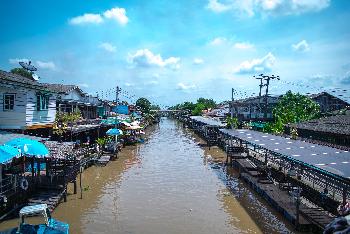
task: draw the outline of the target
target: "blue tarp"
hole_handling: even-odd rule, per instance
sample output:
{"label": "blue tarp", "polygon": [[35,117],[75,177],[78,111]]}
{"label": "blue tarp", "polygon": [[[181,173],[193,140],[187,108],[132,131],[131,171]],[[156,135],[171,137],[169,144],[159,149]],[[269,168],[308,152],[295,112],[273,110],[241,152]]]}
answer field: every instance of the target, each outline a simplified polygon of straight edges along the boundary
{"label": "blue tarp", "polygon": [[16,157],[20,156],[20,151],[18,149],[8,145],[0,145],[0,163],[7,163],[11,162],[14,157]]}
{"label": "blue tarp", "polygon": [[123,134],[122,130],[120,130],[115,128],[113,129],[109,129],[106,133],[106,134],[111,136],[114,135],[115,136],[116,135],[117,136]]}
{"label": "blue tarp", "polygon": [[39,157],[44,157],[49,155],[49,151],[46,146],[42,143],[31,139],[25,138],[17,138],[4,143],[7,145],[9,145],[21,150],[21,153],[27,155]]}
{"label": "blue tarp", "polygon": [[116,113],[128,115],[129,113],[129,109],[127,105],[118,105],[117,107],[113,107],[112,111]]}

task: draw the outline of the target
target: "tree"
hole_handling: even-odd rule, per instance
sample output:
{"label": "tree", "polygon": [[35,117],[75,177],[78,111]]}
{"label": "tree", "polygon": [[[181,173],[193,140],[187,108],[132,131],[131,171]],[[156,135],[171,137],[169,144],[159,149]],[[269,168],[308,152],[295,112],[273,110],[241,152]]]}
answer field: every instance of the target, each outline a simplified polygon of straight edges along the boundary
{"label": "tree", "polygon": [[14,74],[20,75],[24,77],[32,79],[32,77],[33,73],[28,71],[23,68],[15,68],[10,71],[10,72]]}
{"label": "tree", "polygon": [[296,123],[313,119],[319,117],[320,113],[320,106],[309,97],[298,93],[295,94],[290,91],[288,91],[279,101],[276,106],[273,110],[273,114],[275,119],[275,123],[268,124],[264,130],[267,131],[271,131],[277,133],[282,133],[283,131],[284,125],[292,123]]}
{"label": "tree", "polygon": [[197,115],[201,115],[203,110],[205,109],[205,105],[202,103],[197,103],[195,108],[194,109],[193,111],[192,109],[192,115],[197,116]]}
{"label": "tree", "polygon": [[147,113],[149,113],[151,107],[151,103],[148,99],[141,97],[143,98],[139,98],[136,102],[136,106],[139,106],[140,107],[142,112]]}
{"label": "tree", "polygon": [[197,101],[197,104],[203,104],[205,107],[205,109],[214,108],[216,106],[216,102],[212,99],[199,98]]}
{"label": "tree", "polygon": [[154,104],[150,106],[150,109],[153,110],[159,110],[162,109],[158,106],[160,105],[156,105]]}

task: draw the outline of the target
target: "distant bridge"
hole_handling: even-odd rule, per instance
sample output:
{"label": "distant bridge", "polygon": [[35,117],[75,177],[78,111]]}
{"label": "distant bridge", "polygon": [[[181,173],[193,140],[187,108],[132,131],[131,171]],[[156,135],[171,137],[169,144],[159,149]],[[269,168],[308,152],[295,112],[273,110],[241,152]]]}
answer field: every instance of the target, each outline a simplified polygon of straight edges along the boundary
{"label": "distant bridge", "polygon": [[184,110],[156,110],[160,116],[165,117],[172,115],[172,114],[184,112]]}

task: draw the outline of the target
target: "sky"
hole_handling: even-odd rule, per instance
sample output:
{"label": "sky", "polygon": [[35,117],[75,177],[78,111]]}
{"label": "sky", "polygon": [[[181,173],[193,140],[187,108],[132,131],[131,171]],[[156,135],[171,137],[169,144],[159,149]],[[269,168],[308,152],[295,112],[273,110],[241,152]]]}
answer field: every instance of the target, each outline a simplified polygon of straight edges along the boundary
{"label": "sky", "polygon": [[115,98],[115,86],[122,88],[121,99],[133,102],[139,97],[146,97],[154,103],[167,106],[186,101],[194,101],[200,97],[213,98],[218,102],[231,99],[231,89],[235,88],[234,99],[259,94],[259,81],[252,76],[262,74],[280,76],[280,80],[272,80],[269,89],[271,95],[282,94],[289,90],[304,93],[316,93],[322,91],[332,90],[348,99],[350,95],[350,11],[350,1],[344,0],[200,0],[149,0],[145,1],[127,0],[116,1],[84,0],[36,1],[0,0],[0,69],[8,71],[19,66],[17,62],[30,60],[38,68],[39,82],[73,84],[78,85],[87,93],[111,100]]}

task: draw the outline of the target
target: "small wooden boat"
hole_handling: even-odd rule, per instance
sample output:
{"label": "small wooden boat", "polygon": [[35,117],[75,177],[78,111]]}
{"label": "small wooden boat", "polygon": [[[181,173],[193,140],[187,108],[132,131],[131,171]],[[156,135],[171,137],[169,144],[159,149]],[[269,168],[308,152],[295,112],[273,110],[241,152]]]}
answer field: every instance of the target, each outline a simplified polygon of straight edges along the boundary
{"label": "small wooden boat", "polygon": [[[37,204],[39,205],[26,206],[21,209],[19,213],[19,220],[20,218],[19,226],[5,231],[0,231],[0,234],[58,234],[69,234],[69,224],[56,220],[52,218],[47,205],[45,204]],[[30,224],[25,222],[25,217],[34,217],[32,216],[40,217],[44,219],[44,223],[40,224]]]}

